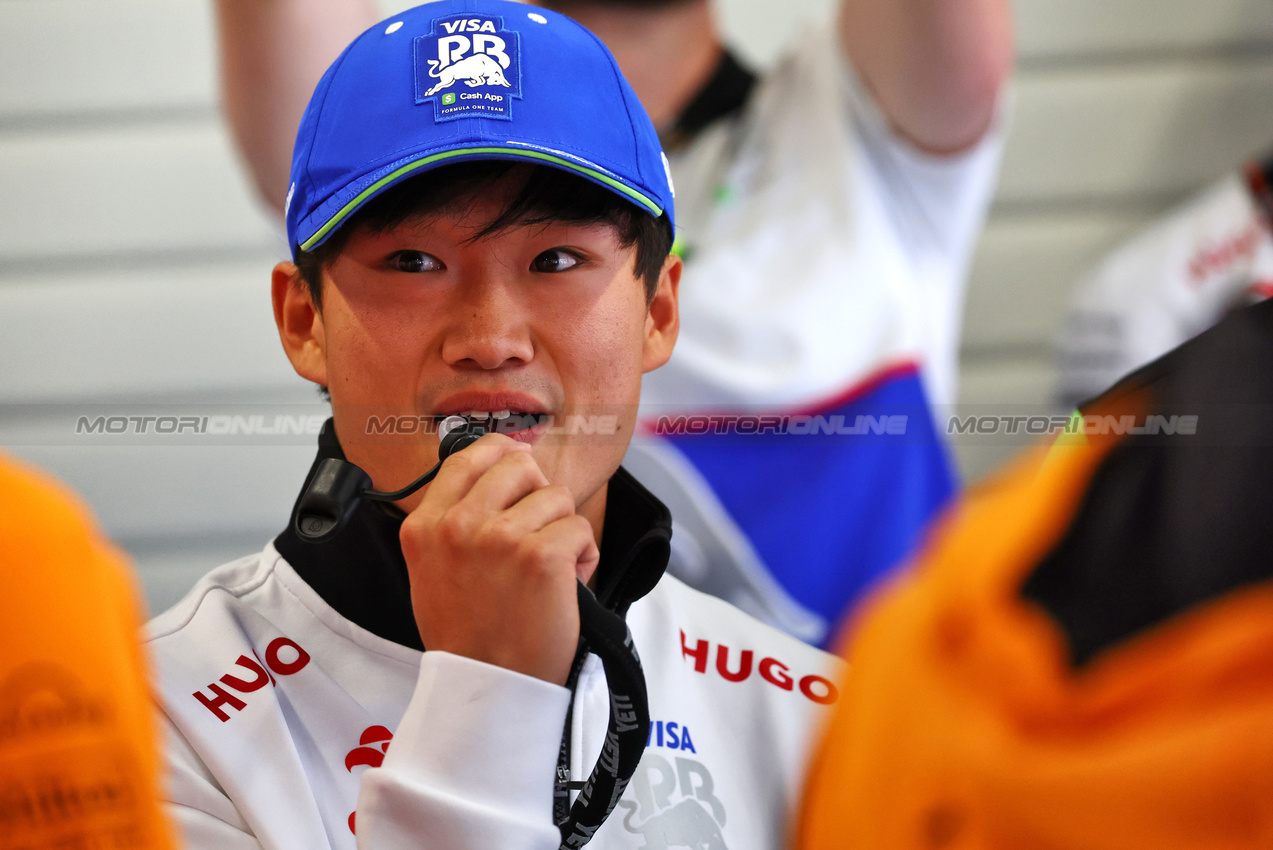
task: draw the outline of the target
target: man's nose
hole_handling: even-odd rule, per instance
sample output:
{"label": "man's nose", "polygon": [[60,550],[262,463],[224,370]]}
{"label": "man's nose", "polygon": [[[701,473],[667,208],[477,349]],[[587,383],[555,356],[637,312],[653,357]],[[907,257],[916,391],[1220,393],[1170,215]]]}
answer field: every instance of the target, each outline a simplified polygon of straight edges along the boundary
{"label": "man's nose", "polygon": [[533,342],[522,304],[510,286],[499,280],[469,281],[458,289],[452,312],[453,318],[443,344],[442,355],[445,362],[458,368],[493,370],[530,361],[534,355]]}

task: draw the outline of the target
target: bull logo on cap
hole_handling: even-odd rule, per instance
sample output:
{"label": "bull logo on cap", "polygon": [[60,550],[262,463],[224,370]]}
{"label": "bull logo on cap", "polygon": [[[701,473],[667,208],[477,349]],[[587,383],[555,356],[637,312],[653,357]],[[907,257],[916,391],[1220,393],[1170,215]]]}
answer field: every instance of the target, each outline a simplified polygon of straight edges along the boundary
{"label": "bull logo on cap", "polygon": [[461,81],[474,92],[457,95],[448,93],[436,107],[435,120],[440,121],[472,116],[511,118],[510,98],[520,96],[519,45],[517,33],[503,30],[498,18],[479,16],[434,20],[432,34],[416,38],[416,101],[421,104]]}
{"label": "bull logo on cap", "polygon": [[488,55],[483,53],[466,57],[451,65],[441,67],[441,72],[436,72],[441,60],[429,60],[429,75],[441,80],[424,94],[428,97],[445,88],[448,88],[462,78],[470,88],[482,85],[499,85],[505,87],[511,86],[505,78],[499,65]]}

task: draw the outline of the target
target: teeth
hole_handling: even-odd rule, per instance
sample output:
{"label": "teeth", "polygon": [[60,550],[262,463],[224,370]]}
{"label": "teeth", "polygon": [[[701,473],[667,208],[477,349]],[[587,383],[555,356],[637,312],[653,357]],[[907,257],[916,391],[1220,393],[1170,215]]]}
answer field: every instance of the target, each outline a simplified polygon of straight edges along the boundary
{"label": "teeth", "polygon": [[[535,414],[507,409],[495,411],[487,411],[475,409],[445,416],[436,417],[440,424],[454,418],[464,424],[485,424],[489,427],[493,426],[498,427],[497,423],[511,423],[516,420],[520,422],[522,427],[531,427],[549,418],[550,414]],[[448,428],[454,428],[454,424],[448,424]]]}

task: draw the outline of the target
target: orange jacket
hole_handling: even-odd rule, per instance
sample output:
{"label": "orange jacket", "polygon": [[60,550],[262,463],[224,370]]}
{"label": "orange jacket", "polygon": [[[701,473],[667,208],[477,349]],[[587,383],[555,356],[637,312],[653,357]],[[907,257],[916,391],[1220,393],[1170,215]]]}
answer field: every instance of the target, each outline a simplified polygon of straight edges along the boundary
{"label": "orange jacket", "polygon": [[845,646],[850,666],[832,725],[811,773],[799,829],[798,847],[903,850],[938,848],[1096,850],[1273,847],[1273,368],[1272,304],[1113,391],[1095,410],[1196,413],[1198,433],[1171,439],[1128,435],[1032,451],[995,480],[970,492],[940,524],[919,562],[863,608]]}
{"label": "orange jacket", "polygon": [[4,574],[0,596],[0,848],[108,847],[148,850],[173,846],[159,808],[157,746],[140,645],[137,599],[122,556],[95,530],[86,511],[56,485],[0,456],[0,557]]}

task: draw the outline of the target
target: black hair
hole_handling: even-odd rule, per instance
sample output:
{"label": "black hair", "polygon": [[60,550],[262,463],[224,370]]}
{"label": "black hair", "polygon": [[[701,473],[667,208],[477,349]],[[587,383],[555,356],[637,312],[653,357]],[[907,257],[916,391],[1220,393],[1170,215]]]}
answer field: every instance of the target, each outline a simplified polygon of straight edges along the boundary
{"label": "black hair", "polygon": [[317,308],[321,309],[322,270],[336,260],[351,235],[362,227],[377,233],[387,231],[410,219],[452,211],[517,168],[528,171],[524,183],[500,213],[471,238],[474,242],[512,227],[563,222],[578,224],[605,224],[613,227],[623,248],[637,246],[635,273],[644,283],[648,303],[653,299],[664,262],[672,249],[673,235],[666,213],[657,218],[611,191],[575,174],[555,168],[503,160],[468,161],[435,169],[391,187],[361,208],[323,243],[310,251],[299,251],[295,262]]}

